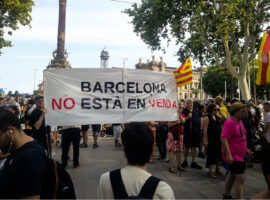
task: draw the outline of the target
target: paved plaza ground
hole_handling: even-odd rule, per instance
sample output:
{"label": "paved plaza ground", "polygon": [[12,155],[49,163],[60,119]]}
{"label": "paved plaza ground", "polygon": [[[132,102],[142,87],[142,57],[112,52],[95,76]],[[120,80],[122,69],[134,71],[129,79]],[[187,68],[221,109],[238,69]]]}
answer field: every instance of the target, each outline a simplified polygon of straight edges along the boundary
{"label": "paved plaza ground", "polygon": [[[118,148],[114,147],[114,140],[111,138],[100,138],[99,142],[100,148],[94,149],[91,147],[93,142],[90,138],[87,148],[80,149],[80,163],[82,167],[78,169],[72,169],[72,162],[69,162],[69,165],[67,169],[73,180],[75,187],[77,198],[82,199],[97,199],[97,190],[99,181],[101,174],[109,170],[113,170],[125,166],[126,162],[123,153],[122,148]],[[207,177],[207,169],[199,170],[188,168],[186,173],[182,173],[181,177],[177,174],[168,173],[168,164],[164,161],[155,160],[155,163],[147,165],[149,172],[167,182],[173,189],[177,199],[221,199],[224,188],[224,183],[225,175],[218,177],[218,179],[214,180]],[[255,165],[255,169],[248,169],[246,172],[247,175],[245,185],[245,197],[247,198],[256,194],[266,189],[266,185],[262,175],[260,165]],[[59,145],[56,151],[55,159],[60,161],[61,155],[61,150]],[[203,166],[205,166],[205,159],[200,159],[199,157],[198,162]],[[72,159],[72,148],[70,155]],[[158,156],[158,152],[156,150],[156,157]],[[224,169],[223,172],[225,174]]]}

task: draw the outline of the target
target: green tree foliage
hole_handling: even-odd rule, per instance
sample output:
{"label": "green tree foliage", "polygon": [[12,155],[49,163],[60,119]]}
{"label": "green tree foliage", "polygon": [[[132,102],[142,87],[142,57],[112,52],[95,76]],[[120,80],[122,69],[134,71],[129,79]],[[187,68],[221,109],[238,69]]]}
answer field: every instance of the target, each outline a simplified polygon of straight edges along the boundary
{"label": "green tree foliage", "polygon": [[237,84],[237,80],[234,78],[232,76],[229,71],[225,68],[222,69],[216,66],[210,66],[207,70],[202,79],[203,87],[205,92],[212,95],[214,97],[220,95],[224,96],[225,94],[225,80],[226,82],[227,92],[227,96],[233,98],[236,94]]}
{"label": "green tree foliage", "polygon": [[12,31],[19,29],[19,25],[25,26],[30,24],[31,20],[32,19],[30,14],[32,10],[32,5],[33,7],[34,3],[32,0],[0,0],[0,56],[1,54],[1,50],[5,47],[11,47],[12,45],[11,41],[5,39],[4,37],[6,33],[10,35],[12,35]]}
{"label": "green tree foliage", "polygon": [[[250,95],[246,78],[247,69],[250,63],[255,57],[258,50],[260,39],[259,35],[266,27],[270,20],[270,0],[174,0],[142,0],[140,4],[133,4],[131,8],[124,11],[132,18],[132,23],[134,26],[134,30],[152,50],[158,50],[163,49],[162,40],[170,42],[173,38],[179,46],[178,56],[181,63],[190,55],[195,59],[200,61],[202,65],[207,64],[214,64],[220,67],[225,67],[229,70],[231,74],[239,80],[242,93],[244,99],[249,99]],[[239,67],[239,72],[235,69]]]}

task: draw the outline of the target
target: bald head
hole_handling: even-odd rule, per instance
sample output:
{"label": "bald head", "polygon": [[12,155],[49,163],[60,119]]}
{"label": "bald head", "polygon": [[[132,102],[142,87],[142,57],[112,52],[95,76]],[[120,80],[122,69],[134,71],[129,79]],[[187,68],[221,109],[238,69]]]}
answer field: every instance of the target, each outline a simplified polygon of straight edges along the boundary
{"label": "bald head", "polygon": [[222,105],[223,103],[223,98],[221,96],[217,96],[215,99],[215,103],[219,105]]}

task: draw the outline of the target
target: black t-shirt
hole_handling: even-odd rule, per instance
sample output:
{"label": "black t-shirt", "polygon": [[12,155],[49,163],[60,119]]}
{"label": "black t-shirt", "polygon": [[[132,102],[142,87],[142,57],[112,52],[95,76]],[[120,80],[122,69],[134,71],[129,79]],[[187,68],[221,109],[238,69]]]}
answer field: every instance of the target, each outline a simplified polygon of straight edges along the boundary
{"label": "black t-shirt", "polygon": [[23,146],[11,153],[10,157],[6,160],[4,165],[0,172],[0,199],[5,199],[9,198],[16,199],[24,197],[31,196],[40,195],[42,191],[42,184],[45,178],[46,168],[46,163],[44,158],[42,154],[34,151],[23,153],[26,149],[31,148],[40,148],[36,141],[32,141],[23,145]]}
{"label": "black t-shirt", "polygon": [[[186,119],[184,125],[184,133],[191,133],[191,125],[192,127],[191,123],[191,119],[189,118],[190,119]],[[191,111],[186,108],[184,108],[182,113],[186,116],[184,117],[187,118],[190,113],[193,113]]]}
{"label": "black t-shirt", "polygon": [[42,114],[42,111],[35,109],[32,113],[30,119],[30,123],[29,121],[31,128],[32,126],[33,133],[33,137],[36,139],[38,143],[41,143],[46,144],[46,133],[48,136],[48,141],[50,141],[50,133],[51,129],[50,126],[45,126],[45,119],[43,119],[42,123],[39,129],[37,131],[34,127],[34,125],[39,119]]}
{"label": "black t-shirt", "polygon": [[185,115],[185,118],[188,117],[189,114],[192,113],[192,118],[185,121],[184,126],[184,133],[188,133],[197,134],[195,135],[200,134],[201,126],[201,119],[202,115],[199,109],[198,108],[194,108],[192,112],[186,108],[185,107],[182,113]]}

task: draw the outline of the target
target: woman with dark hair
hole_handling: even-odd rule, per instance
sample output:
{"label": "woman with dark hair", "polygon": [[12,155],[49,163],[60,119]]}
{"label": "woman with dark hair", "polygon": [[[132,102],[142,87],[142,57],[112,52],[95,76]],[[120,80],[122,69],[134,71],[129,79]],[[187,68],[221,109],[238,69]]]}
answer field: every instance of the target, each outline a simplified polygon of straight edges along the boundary
{"label": "woman with dark hair", "polygon": [[221,173],[219,167],[219,163],[221,156],[221,142],[220,138],[222,129],[221,126],[222,122],[226,120],[226,117],[222,115],[222,119],[218,117],[218,114],[222,114],[221,113],[218,105],[214,104],[209,104],[207,108],[207,116],[205,116],[204,123],[204,144],[207,149],[207,161],[206,166],[209,167],[208,176],[208,177],[212,178],[216,178],[216,176],[213,171],[214,165],[216,165],[216,174],[221,175]]}
{"label": "woman with dark hair", "polygon": [[183,113],[182,115],[183,107],[183,106],[181,103],[179,106],[179,119],[176,121],[172,122],[168,122],[169,131],[168,134],[168,141],[169,161],[169,172],[173,173],[177,173],[177,172],[173,166],[174,164],[174,157],[176,158],[177,162],[178,169],[181,171],[185,171],[185,170],[181,165],[181,154],[183,147],[183,125],[185,121],[185,117]]}

